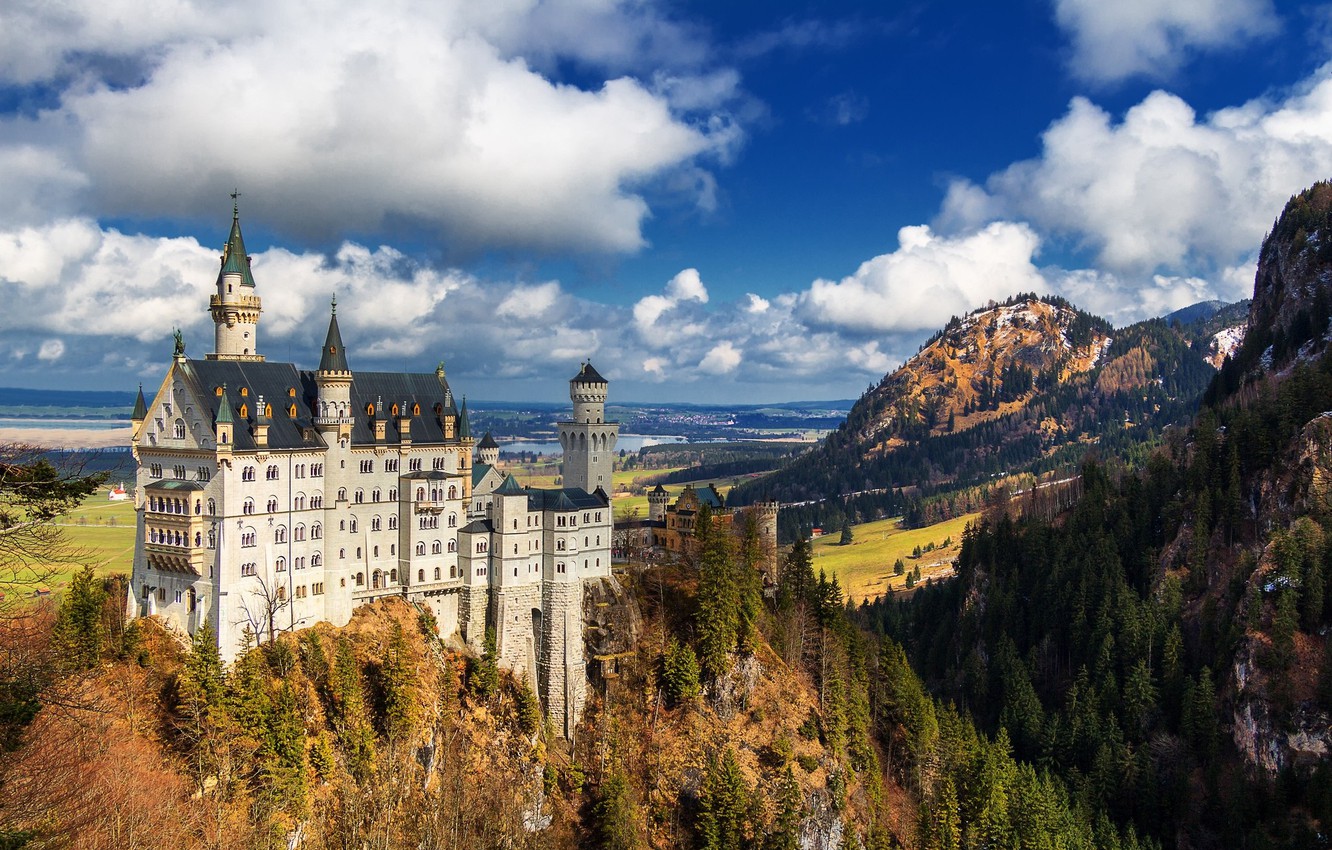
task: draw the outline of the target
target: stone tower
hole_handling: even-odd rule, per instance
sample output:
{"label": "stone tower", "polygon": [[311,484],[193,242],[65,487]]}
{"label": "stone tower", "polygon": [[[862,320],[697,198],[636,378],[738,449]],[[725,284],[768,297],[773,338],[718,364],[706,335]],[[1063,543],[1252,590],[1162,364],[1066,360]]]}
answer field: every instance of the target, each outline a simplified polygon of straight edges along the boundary
{"label": "stone tower", "polygon": [[605,405],[609,383],[586,361],[577,375],[570,380],[570,395],[573,402],[573,420],[558,423],[563,456],[563,486],[567,488],[580,488],[590,493],[600,489],[609,496],[612,492],[613,453],[618,439],[619,423],[605,421]]}
{"label": "stone tower", "polygon": [[669,500],[669,495],[662,485],[658,484],[648,495],[649,508],[648,519],[651,521],[665,521],[666,517],[667,507]]}
{"label": "stone tower", "polygon": [[221,258],[221,267],[216,284],[216,293],[210,297],[210,311],[216,327],[214,353],[206,355],[208,359],[221,360],[263,361],[264,357],[258,353],[257,328],[261,311],[261,299],[255,293],[255,283],[239,226],[238,205],[234,203],[232,228]]}
{"label": "stone tower", "polygon": [[775,500],[755,503],[750,509],[754,512],[757,520],[760,544],[763,555],[763,569],[772,585],[776,586],[778,575],[778,551],[777,524],[779,505]]}
{"label": "stone tower", "polygon": [[490,432],[487,432],[476,446],[479,462],[487,465],[494,466],[498,464],[500,448],[498,443],[493,437]]}

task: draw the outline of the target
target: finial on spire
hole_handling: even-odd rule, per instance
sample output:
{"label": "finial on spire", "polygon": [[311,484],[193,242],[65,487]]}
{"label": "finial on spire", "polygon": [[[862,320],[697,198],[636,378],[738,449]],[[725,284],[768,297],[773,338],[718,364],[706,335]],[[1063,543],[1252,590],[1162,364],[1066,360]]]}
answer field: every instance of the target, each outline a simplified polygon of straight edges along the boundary
{"label": "finial on spire", "polygon": [[332,314],[336,316],[336,308],[337,304],[336,295],[335,291],[331,300],[331,306]]}
{"label": "finial on spire", "polygon": [[238,199],[241,195],[238,188],[234,188],[232,193],[229,194],[233,201],[233,218],[234,220],[238,219]]}

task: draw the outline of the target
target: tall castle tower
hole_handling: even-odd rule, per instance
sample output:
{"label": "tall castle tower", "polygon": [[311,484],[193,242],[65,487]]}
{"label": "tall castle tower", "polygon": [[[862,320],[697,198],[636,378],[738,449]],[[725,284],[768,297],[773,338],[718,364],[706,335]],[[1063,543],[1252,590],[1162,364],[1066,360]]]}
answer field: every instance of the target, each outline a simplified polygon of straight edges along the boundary
{"label": "tall castle tower", "polygon": [[563,456],[563,486],[567,488],[580,488],[590,493],[600,488],[608,497],[612,491],[613,453],[618,439],[619,422],[605,422],[605,402],[607,397],[608,383],[589,363],[585,362],[577,375],[570,380],[570,394],[574,409],[573,420],[558,423]]}
{"label": "tall castle tower", "polygon": [[[258,353],[257,328],[261,311],[261,298],[255,294],[255,282],[251,272],[250,259],[246,252],[239,223],[238,204],[234,202],[232,228],[221,258],[221,267],[216,284],[216,293],[210,297],[210,311],[216,327],[214,354],[207,354],[207,359],[222,360],[263,361],[264,357]],[[238,195],[232,194],[233,202]]]}

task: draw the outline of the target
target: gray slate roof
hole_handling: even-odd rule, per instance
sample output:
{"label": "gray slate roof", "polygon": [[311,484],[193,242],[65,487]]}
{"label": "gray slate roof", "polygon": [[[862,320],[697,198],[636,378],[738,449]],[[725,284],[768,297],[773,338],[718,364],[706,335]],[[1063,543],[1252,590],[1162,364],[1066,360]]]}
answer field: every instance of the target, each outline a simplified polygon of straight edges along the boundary
{"label": "gray slate roof", "polygon": [[[213,421],[225,421],[229,414],[236,422],[233,447],[240,452],[256,448],[249,426],[254,425],[258,398],[261,394],[273,410],[268,433],[269,449],[316,449],[326,445],[313,427],[318,390],[313,371],[299,370],[291,363],[208,360],[186,360],[180,368]],[[420,414],[410,417],[410,437],[416,443],[441,444],[446,442],[436,406],[446,413],[452,404],[452,394],[443,378],[433,374],[356,372],[351,387],[353,445],[375,445],[373,416],[367,410],[382,397],[389,404],[396,402],[420,406]],[[384,444],[397,444],[401,438],[398,419],[390,416],[386,424]],[[223,385],[227,386],[225,413],[216,389]],[[247,406],[247,416],[243,421],[238,413],[242,404]],[[294,417],[288,409],[293,402],[297,409]]]}

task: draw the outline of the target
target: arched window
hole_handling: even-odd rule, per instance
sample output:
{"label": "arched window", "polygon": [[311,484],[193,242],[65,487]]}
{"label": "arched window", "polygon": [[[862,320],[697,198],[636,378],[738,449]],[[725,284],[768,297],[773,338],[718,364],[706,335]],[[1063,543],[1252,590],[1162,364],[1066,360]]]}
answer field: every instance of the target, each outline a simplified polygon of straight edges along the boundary
{"label": "arched window", "polygon": [[322,557],[320,553],[315,553],[310,556],[310,563],[311,567],[320,567],[322,564]]}
{"label": "arched window", "polygon": [[425,501],[425,487],[418,487],[416,491],[416,501]]}
{"label": "arched window", "polygon": [[194,546],[198,547],[202,546],[202,532],[197,532],[196,530],[195,535]]}
{"label": "arched window", "polygon": [[267,502],[267,513],[275,513],[278,509],[278,499],[274,496],[270,496]]}
{"label": "arched window", "polygon": [[452,528],[457,527],[457,516],[455,513],[451,513],[448,518],[448,527]]}
{"label": "arched window", "polygon": [[398,577],[396,569],[390,570],[390,580],[396,584]]}
{"label": "arched window", "polygon": [[352,533],[357,533],[358,529],[358,521],[356,517],[351,517],[349,531]]}
{"label": "arched window", "polygon": [[377,516],[373,516],[371,520],[371,531],[380,531],[382,524],[381,517]]}
{"label": "arched window", "polygon": [[417,555],[424,555],[426,551],[426,546],[424,542],[417,542],[415,549]]}
{"label": "arched window", "polygon": [[278,557],[275,562],[275,572],[284,572],[286,569],[286,560],[282,557]]}
{"label": "arched window", "polygon": [[448,489],[448,499],[453,500],[457,498],[457,489],[456,485],[450,485]]}
{"label": "arched window", "polygon": [[379,558],[379,545],[374,545],[372,551],[372,558]]}
{"label": "arched window", "polygon": [[391,488],[389,491],[388,499],[395,502],[398,501],[398,488]]}
{"label": "arched window", "polygon": [[441,577],[441,567],[434,567],[434,580],[438,581]]}
{"label": "arched window", "polygon": [[216,515],[216,503],[213,498],[209,498],[207,502],[208,514],[211,515]]}
{"label": "arched window", "polygon": [[322,539],[322,523],[315,523],[311,526],[310,537],[315,540]]}
{"label": "arched window", "polygon": [[337,492],[337,501],[346,501],[346,488],[339,488]]}
{"label": "arched window", "polygon": [[364,585],[364,574],[359,572],[355,576],[355,584],[359,587]]}
{"label": "arched window", "polygon": [[282,525],[278,525],[275,529],[274,536],[274,543],[285,543],[287,538],[287,531],[286,527]]}
{"label": "arched window", "polygon": [[247,497],[244,502],[242,508],[242,513],[246,515],[254,514],[255,510],[255,504],[253,499]]}
{"label": "arched window", "polygon": [[418,569],[418,582],[425,582],[425,573],[424,569]]}
{"label": "arched window", "polygon": [[242,468],[242,476],[241,474],[242,481],[247,482],[254,481],[256,472],[255,468],[252,466],[246,466]]}
{"label": "arched window", "polygon": [[200,515],[202,512],[202,502],[196,499],[195,503],[195,507],[194,511],[195,515]]}
{"label": "arched window", "polygon": [[372,589],[378,589],[381,584],[381,573],[379,570],[375,570],[372,574]]}
{"label": "arched window", "polygon": [[447,551],[451,553],[456,552],[456,540],[449,540],[447,546]]}
{"label": "arched window", "polygon": [[186,436],[186,426],[182,419],[176,419],[174,423],[174,439],[184,439]]}
{"label": "arched window", "polygon": [[398,520],[396,515],[390,515],[388,519],[388,526],[389,530],[396,530],[398,527]]}
{"label": "arched window", "polygon": [[376,503],[381,501],[381,492],[380,488],[373,488],[371,495],[371,500]]}
{"label": "arched window", "polygon": [[293,540],[298,542],[306,540],[306,527],[302,524],[298,524],[293,529]]}
{"label": "arched window", "polygon": [[442,551],[442,545],[441,541],[437,540],[432,542],[431,547],[432,554],[440,554]]}
{"label": "arched window", "polygon": [[360,504],[364,502],[364,493],[363,489],[359,488],[354,492],[354,503]]}

